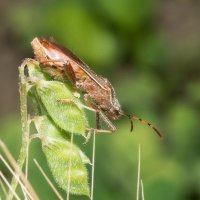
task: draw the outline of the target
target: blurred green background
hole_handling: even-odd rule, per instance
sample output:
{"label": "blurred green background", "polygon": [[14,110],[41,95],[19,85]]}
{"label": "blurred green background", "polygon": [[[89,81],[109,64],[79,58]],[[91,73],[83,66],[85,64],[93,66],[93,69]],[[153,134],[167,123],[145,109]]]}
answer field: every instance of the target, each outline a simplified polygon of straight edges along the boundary
{"label": "blurred green background", "polygon": [[[0,108],[0,136],[14,156],[18,157],[21,141],[21,133],[18,85],[18,73],[17,68],[25,57],[34,57],[30,44],[31,40],[35,37],[53,37],[60,43],[70,48],[92,68],[98,73],[106,77],[112,82],[122,106],[126,112],[134,114],[149,120],[159,128],[164,134],[164,140],[160,140],[151,129],[138,122],[135,122],[134,133],[129,133],[130,125],[128,119],[124,119],[114,122],[119,130],[114,134],[97,135],[94,200],[126,200],[135,199],[136,194],[138,145],[141,144],[141,176],[143,180],[145,196],[147,200],[195,200],[200,199],[200,138],[199,134],[200,126],[200,36],[200,2],[195,0],[186,1],[182,0],[95,0],[75,0],[7,1],[0,1]],[[31,182],[41,199],[56,199],[52,191],[47,185],[31,159],[36,158],[45,169],[49,170],[40,146],[40,142],[34,141],[31,145],[29,172]],[[80,140],[80,147],[91,157],[92,141],[85,147]],[[4,166],[0,165],[1,169],[10,181],[11,178]],[[74,196],[70,199],[88,199]]]}

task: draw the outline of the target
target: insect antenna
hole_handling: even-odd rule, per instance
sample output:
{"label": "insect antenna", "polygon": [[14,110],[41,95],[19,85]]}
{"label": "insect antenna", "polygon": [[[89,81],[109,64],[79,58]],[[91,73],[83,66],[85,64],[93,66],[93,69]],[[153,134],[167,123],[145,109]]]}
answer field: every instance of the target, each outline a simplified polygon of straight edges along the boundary
{"label": "insect antenna", "polygon": [[133,130],[134,124],[133,123],[133,119],[127,115],[129,117],[131,126],[130,131],[131,133]]}
{"label": "insect antenna", "polygon": [[142,123],[147,125],[153,129],[157,134],[160,138],[163,138],[163,136],[159,130],[153,125],[147,121],[136,116],[128,114],[124,114],[130,119],[131,125],[131,133],[133,130],[133,120],[136,120],[141,122]]}

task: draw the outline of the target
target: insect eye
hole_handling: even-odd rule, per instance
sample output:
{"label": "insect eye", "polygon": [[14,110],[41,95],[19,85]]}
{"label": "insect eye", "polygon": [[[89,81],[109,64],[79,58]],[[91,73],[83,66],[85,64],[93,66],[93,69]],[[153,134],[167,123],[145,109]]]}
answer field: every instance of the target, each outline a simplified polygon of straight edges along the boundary
{"label": "insect eye", "polygon": [[120,111],[118,110],[114,110],[115,115],[120,115]]}

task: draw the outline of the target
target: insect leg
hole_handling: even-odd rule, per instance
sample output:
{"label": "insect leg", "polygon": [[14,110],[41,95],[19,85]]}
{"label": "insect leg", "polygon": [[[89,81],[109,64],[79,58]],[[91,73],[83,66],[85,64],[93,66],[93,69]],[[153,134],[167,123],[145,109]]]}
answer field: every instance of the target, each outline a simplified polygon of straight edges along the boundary
{"label": "insect leg", "polygon": [[44,60],[40,60],[39,63],[45,66],[49,65],[52,66],[52,65],[56,67],[58,70],[63,71],[63,66],[68,65],[69,62],[67,60],[59,59],[42,59]]}
{"label": "insect leg", "polygon": [[100,115],[98,111],[96,113],[96,127],[97,129],[101,129],[100,122]]}
{"label": "insect leg", "polygon": [[[81,103],[77,102],[72,99],[64,99],[58,100],[65,103],[72,103],[76,105],[80,106],[86,109],[96,113],[97,114],[96,117],[97,126],[96,133],[111,133],[116,131],[116,128],[103,112],[99,109],[91,102],[89,101],[87,97],[86,98],[84,94],[84,99],[89,106],[87,106]],[[106,130],[100,129],[99,116],[101,116],[104,121],[110,129],[111,130]]]}
{"label": "insect leg", "polygon": [[[47,63],[51,63],[55,64],[56,67],[62,71],[64,71],[64,72],[67,77],[71,82],[74,86],[76,83],[76,77],[73,69],[70,62],[68,60],[58,59],[59,60],[47,59],[49,60],[45,60],[39,63],[43,64]],[[56,63],[60,63],[64,64],[62,66],[56,65]]]}
{"label": "insect leg", "polygon": [[68,64],[67,62],[64,66],[63,65],[65,74],[74,86],[76,83],[76,77],[73,69],[69,61]]}
{"label": "insect leg", "polygon": [[47,59],[40,61],[41,64],[52,63],[60,63],[61,62],[66,63],[66,60],[60,59]]}
{"label": "insect leg", "polygon": [[[97,130],[101,130],[100,123],[100,117],[99,119],[100,116],[98,110],[96,113],[96,129],[90,128],[86,129],[88,130],[88,133],[85,141],[84,144],[87,144],[91,137],[92,133],[95,134]],[[104,132],[105,134],[105,129]]]}
{"label": "insect leg", "polygon": [[98,112],[96,110],[92,108],[81,103],[74,101],[76,100],[70,99],[60,99],[62,100],[58,100],[64,103],[72,103],[76,105],[84,108],[93,112]]}
{"label": "insect leg", "polygon": [[[95,112],[98,112],[100,116],[101,116],[103,120],[110,129],[111,130],[104,130],[98,129],[97,128],[96,133],[104,133],[102,132],[108,133],[112,133],[116,131],[116,128],[108,118],[101,110],[101,109],[98,108],[95,104],[90,101],[88,96],[87,94],[84,95],[84,99],[87,105],[88,103],[89,107],[93,108],[93,109],[97,111]],[[98,123],[97,125],[99,126]]]}
{"label": "insect leg", "polygon": [[[89,106],[85,106],[84,104],[77,102],[71,99],[60,99],[62,100],[58,100],[65,103],[72,103],[78,106],[80,106],[86,109],[96,113],[96,129],[92,128],[86,128],[86,129],[88,132],[86,139],[84,143],[85,144],[90,140],[92,133],[112,133],[117,130],[116,129],[116,128],[110,121],[102,112],[102,111],[99,110],[94,108],[94,104],[93,107]],[[101,116],[106,123],[111,129],[109,130],[100,129],[100,118],[99,120],[100,114]]]}

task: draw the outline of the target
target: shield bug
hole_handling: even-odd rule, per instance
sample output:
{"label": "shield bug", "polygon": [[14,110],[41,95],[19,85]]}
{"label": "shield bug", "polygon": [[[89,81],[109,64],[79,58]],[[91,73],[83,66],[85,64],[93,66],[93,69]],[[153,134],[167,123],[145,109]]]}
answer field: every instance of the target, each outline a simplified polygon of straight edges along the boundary
{"label": "shield bug", "polygon": [[[112,132],[116,131],[116,128],[110,120],[116,120],[124,116],[128,117],[131,121],[131,132],[133,129],[133,120],[137,120],[150,127],[161,137],[163,136],[158,129],[149,122],[138,117],[130,114],[128,114],[123,111],[115,94],[114,88],[108,80],[98,75],[86,64],[80,59],[76,56],[68,49],[52,41],[42,38],[34,38],[31,43],[33,48],[36,59],[42,66],[44,70],[55,78],[63,80],[69,79],[75,88],[83,93],[84,99],[88,106],[83,105],[84,107],[97,113],[96,118],[97,123],[97,127],[100,127],[99,122],[99,115],[110,129],[108,130],[103,130],[98,128],[94,131],[98,133],[105,132]],[[63,99],[64,102],[71,102],[71,100],[67,99]]]}

